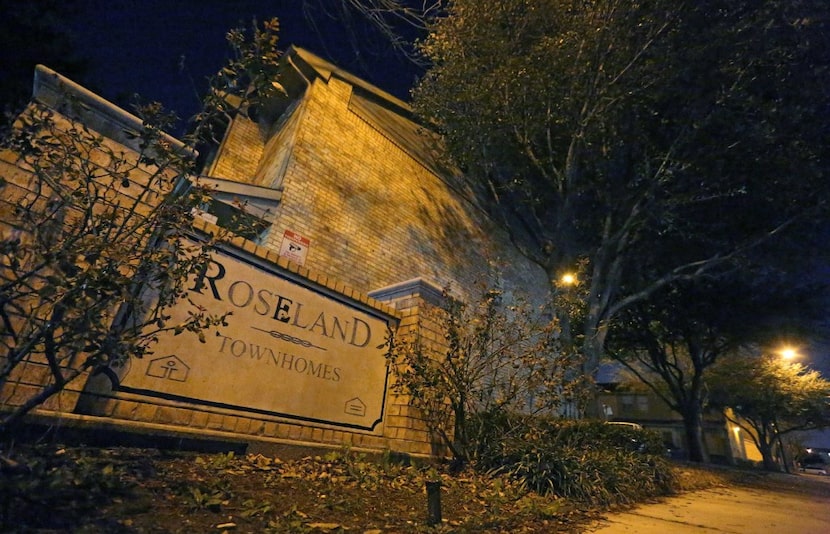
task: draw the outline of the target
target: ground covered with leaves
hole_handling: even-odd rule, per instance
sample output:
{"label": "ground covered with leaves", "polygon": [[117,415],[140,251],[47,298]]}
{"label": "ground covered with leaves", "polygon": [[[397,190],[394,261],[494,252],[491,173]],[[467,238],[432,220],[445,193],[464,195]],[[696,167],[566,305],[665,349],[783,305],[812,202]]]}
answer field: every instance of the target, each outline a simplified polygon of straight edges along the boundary
{"label": "ground covered with leaves", "polygon": [[[604,510],[551,496],[544,497],[526,491],[504,478],[495,478],[471,471],[451,474],[439,466],[414,466],[344,451],[286,461],[261,455],[207,454],[153,449],[70,447],[53,446],[20,447],[4,452],[0,482],[0,532],[144,533],[245,532],[261,533],[354,532],[365,534],[427,532],[580,532]],[[690,467],[676,468],[684,490],[745,481],[756,483],[765,476],[721,470],[705,471]],[[426,481],[440,481],[442,523],[428,526]]]}
{"label": "ground covered with leaves", "polygon": [[[469,472],[451,474],[435,467],[404,465],[343,451],[288,461],[262,455],[204,454],[129,448],[84,448],[40,447],[10,454],[0,481],[0,532],[146,533],[243,532],[357,532],[361,533],[412,532],[571,532],[594,513],[553,497],[542,497],[524,491],[507,481]],[[426,481],[441,481],[441,525],[428,527]]]}

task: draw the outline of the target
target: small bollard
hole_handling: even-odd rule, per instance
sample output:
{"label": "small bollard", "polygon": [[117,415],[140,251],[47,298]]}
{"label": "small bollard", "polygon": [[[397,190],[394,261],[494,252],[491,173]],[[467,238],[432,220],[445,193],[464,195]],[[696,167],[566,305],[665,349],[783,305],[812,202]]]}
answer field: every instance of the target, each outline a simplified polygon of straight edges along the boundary
{"label": "small bollard", "polygon": [[426,481],[427,505],[428,516],[427,521],[428,525],[433,526],[442,523],[441,502],[441,496],[440,494],[441,484],[440,480]]}

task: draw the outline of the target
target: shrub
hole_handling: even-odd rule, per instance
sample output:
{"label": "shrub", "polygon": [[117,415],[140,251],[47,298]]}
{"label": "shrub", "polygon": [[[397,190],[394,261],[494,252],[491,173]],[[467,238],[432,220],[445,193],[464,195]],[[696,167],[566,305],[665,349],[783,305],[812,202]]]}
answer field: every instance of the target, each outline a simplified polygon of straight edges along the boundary
{"label": "shrub", "polygon": [[[537,307],[518,294],[504,296],[501,290],[483,288],[469,304],[452,297],[446,289],[441,305],[425,305],[420,308],[418,329],[403,333],[393,340],[387,357],[394,377],[393,388],[396,393],[407,396],[411,405],[417,409],[430,431],[441,438],[458,465],[475,458],[481,446],[478,442],[482,439],[501,438],[489,434],[489,419],[511,420],[543,413],[559,413],[563,406],[578,405],[586,395],[587,387],[581,369],[582,357],[562,344],[560,323],[549,305]],[[443,339],[437,339],[436,331],[443,334]]]}
{"label": "shrub", "polygon": [[671,492],[674,486],[673,477],[658,437],[651,432],[604,424],[596,421],[524,420],[523,432],[517,432],[517,420],[505,421],[509,426],[505,439],[482,441],[487,447],[480,451],[479,466],[517,479],[529,490],[544,494],[550,493],[590,504],[610,504],[635,502],[646,498]]}

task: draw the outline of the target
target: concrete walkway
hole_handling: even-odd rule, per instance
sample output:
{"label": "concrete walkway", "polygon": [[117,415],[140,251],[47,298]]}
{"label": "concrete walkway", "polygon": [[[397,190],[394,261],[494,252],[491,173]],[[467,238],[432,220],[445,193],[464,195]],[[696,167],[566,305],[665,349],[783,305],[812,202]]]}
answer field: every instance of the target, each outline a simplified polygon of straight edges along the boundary
{"label": "concrete walkway", "polygon": [[[659,503],[643,505],[627,512],[611,514],[585,531],[600,534],[679,534],[696,533],[770,534],[775,533],[798,534],[830,534],[830,492],[800,492],[747,488],[719,488],[690,493],[667,499]],[[830,476],[826,482],[830,487]]]}

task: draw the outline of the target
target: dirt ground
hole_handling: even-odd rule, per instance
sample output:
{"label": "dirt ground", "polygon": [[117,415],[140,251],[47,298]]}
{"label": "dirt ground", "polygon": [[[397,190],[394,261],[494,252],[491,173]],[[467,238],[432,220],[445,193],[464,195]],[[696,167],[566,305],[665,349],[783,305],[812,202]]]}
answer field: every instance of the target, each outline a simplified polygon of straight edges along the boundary
{"label": "dirt ground", "polygon": [[[350,453],[334,453],[288,461],[260,455],[206,454],[127,448],[45,448],[35,451],[16,451],[0,476],[0,532],[157,533],[248,532],[254,533],[353,532],[363,533],[456,532],[579,532],[579,526],[596,514],[592,511],[575,507],[562,500],[526,494],[497,480],[470,473],[449,475],[437,469],[381,462]],[[426,491],[426,480],[441,481],[441,523],[430,527]]]}
{"label": "dirt ground", "polygon": [[[29,533],[272,533],[343,532],[367,534],[429,532],[478,533],[482,532],[537,533],[582,532],[606,510],[576,505],[560,498],[531,495],[505,481],[470,472],[449,474],[440,466],[413,466],[344,451],[284,461],[273,456],[200,453],[136,448],[64,447],[52,445],[3,451],[0,478],[0,532]],[[792,492],[820,492],[830,498],[830,484],[812,484],[811,478],[720,469],[709,470],[677,465],[677,475],[685,489],[729,485],[772,488]],[[442,522],[430,527],[425,482],[440,481]]]}

